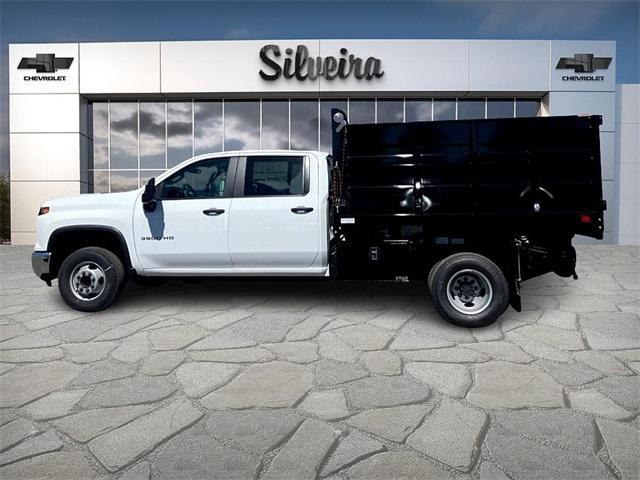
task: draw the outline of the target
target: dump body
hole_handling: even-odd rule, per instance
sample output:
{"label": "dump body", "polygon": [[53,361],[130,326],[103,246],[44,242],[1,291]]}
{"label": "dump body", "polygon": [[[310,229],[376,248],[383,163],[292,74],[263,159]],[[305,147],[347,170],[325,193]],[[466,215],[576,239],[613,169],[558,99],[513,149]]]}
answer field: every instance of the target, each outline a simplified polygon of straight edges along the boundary
{"label": "dump body", "polygon": [[[461,251],[474,251],[486,254],[523,279],[555,269],[554,257],[574,256],[571,240],[575,233],[601,239],[604,230],[599,137],[600,116],[567,116],[355,125],[340,125],[334,119],[332,200],[333,204],[334,252],[340,260],[336,262],[344,276],[356,276],[365,269],[371,274],[386,277],[424,275],[424,270],[444,255]],[[521,272],[514,266],[513,247],[522,241],[529,248],[521,260]],[[540,250],[539,259],[528,260],[531,248]],[[571,265],[558,265],[558,270],[572,270]]]}

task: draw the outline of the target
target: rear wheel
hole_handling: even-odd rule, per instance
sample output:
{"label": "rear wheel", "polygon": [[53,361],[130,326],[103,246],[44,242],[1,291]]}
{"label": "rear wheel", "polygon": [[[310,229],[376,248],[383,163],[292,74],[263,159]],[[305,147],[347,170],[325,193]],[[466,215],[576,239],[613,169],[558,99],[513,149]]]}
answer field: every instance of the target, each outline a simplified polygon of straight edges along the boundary
{"label": "rear wheel", "polygon": [[440,260],[433,265],[428,275],[428,279],[427,284],[430,292],[432,289],[433,278],[438,267],[442,261],[443,260]]}
{"label": "rear wheel", "polygon": [[66,304],[72,308],[81,311],[92,312],[105,309],[111,305],[119,293],[124,281],[125,274],[122,262],[113,252],[99,247],[87,247],[78,250],[69,255],[62,264],[58,273],[58,284],[61,295]]}
{"label": "rear wheel", "polygon": [[493,322],[506,310],[509,300],[509,291],[507,281],[503,273],[496,264],[484,256],[472,253],[459,253],[446,258],[434,266],[430,275],[430,286],[431,294],[435,308],[446,320],[458,326],[475,327],[484,326]]}

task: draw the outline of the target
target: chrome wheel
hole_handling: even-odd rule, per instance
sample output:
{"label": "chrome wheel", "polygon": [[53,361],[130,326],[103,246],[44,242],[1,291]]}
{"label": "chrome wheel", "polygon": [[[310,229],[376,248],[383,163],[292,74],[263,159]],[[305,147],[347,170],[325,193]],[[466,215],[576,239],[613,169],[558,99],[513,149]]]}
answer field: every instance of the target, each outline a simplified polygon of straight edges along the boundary
{"label": "chrome wheel", "polygon": [[80,263],[74,268],[70,277],[70,284],[71,290],[76,297],[83,301],[89,301],[97,299],[104,291],[106,283],[105,271],[97,263],[90,261],[86,261]]}
{"label": "chrome wheel", "polygon": [[474,269],[464,269],[452,275],[447,284],[447,297],[451,306],[459,312],[468,315],[479,314],[488,308],[493,298],[493,290],[490,282],[484,274]]}

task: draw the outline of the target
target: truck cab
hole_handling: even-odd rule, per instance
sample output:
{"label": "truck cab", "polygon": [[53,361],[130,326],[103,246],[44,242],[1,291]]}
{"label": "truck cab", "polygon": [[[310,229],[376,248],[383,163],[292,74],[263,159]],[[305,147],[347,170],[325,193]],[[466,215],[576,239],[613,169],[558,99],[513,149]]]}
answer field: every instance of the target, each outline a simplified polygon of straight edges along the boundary
{"label": "truck cab", "polygon": [[327,155],[319,152],[283,151],[261,151],[257,152],[232,152],[198,157],[157,179],[152,202],[145,205],[140,194],[132,205],[132,217],[135,251],[140,272],[145,275],[280,275],[325,275],[327,271]]}

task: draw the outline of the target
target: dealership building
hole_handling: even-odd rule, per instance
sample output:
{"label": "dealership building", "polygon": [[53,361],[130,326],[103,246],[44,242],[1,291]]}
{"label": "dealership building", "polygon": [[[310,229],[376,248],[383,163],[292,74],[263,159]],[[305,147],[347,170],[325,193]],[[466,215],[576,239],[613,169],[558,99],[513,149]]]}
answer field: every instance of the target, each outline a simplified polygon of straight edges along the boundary
{"label": "dealership building", "polygon": [[337,106],[346,111],[351,123],[429,121],[435,120],[587,114],[602,114],[601,139],[603,191],[609,207],[605,215],[605,243],[640,244],[640,86],[616,84],[616,42],[600,41],[408,40],[267,40],[263,41],[219,41],[17,44],[9,46],[10,116],[11,235],[13,244],[33,244],[36,212],[45,199],[82,193],[123,191],[140,187],[150,178],[194,155],[224,150],[261,149],[318,149],[330,152],[330,109]]}

